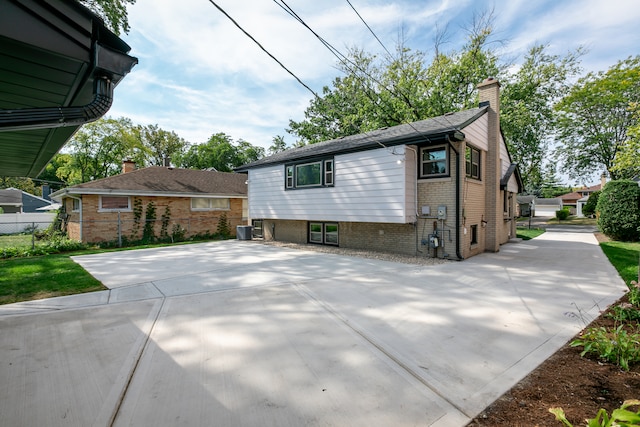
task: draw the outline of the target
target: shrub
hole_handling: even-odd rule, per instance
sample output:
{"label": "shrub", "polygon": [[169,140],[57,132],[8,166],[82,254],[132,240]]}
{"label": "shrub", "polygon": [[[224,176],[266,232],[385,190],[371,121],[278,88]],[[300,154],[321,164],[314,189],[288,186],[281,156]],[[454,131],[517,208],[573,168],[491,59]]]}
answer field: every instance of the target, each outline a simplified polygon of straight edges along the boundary
{"label": "shrub", "polygon": [[224,239],[229,238],[230,234],[231,234],[230,229],[230,227],[227,218],[226,213],[222,213],[222,214],[219,219],[216,232]]}
{"label": "shrub", "polygon": [[596,213],[596,209],[599,197],[601,192],[599,191],[595,191],[590,194],[590,195],[585,205],[583,206],[582,211],[583,215],[588,216],[592,216]]}
{"label": "shrub", "polygon": [[145,224],[143,228],[143,232],[142,241],[147,242],[153,242],[155,239],[155,234],[154,229],[156,217],[156,208],[154,202],[148,202],[145,213]]}
{"label": "shrub", "polygon": [[640,361],[640,334],[636,332],[629,333],[624,329],[624,325],[620,325],[614,329],[608,329],[604,327],[594,328],[588,328],[581,337],[569,343],[572,347],[583,346],[581,357],[588,353],[596,353],[599,358],[618,365],[628,372],[631,363],[635,363]]}
{"label": "shrub", "polygon": [[569,209],[567,208],[563,208],[561,209],[556,211],[556,218],[559,220],[565,220],[569,217],[570,213]]}
{"label": "shrub", "polygon": [[[586,420],[588,427],[613,427],[617,426],[636,427],[640,426],[640,411],[635,412],[627,408],[634,406],[636,407],[640,405],[640,400],[633,399],[624,401],[619,409],[614,409],[610,416],[605,409],[600,409],[597,413],[595,418]],[[550,408],[548,411],[555,415],[556,419],[561,422],[567,427],[573,427],[573,425],[568,421],[562,408],[556,407],[558,408]]]}
{"label": "shrub", "polygon": [[610,181],[602,191],[599,197],[596,210],[599,212],[598,225],[601,231],[608,236],[615,240],[630,241],[636,241],[640,240],[640,187],[634,181],[628,180]]}

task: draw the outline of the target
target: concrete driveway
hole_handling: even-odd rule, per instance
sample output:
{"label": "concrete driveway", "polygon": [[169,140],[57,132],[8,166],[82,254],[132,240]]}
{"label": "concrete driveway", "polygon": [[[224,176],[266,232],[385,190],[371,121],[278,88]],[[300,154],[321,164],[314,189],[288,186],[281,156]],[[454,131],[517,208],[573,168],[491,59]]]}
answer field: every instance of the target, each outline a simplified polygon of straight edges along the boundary
{"label": "concrete driveway", "polygon": [[419,266],[268,246],[253,242],[232,241],[91,255],[74,258],[111,290],[89,294],[0,306],[0,425],[97,426],[411,426],[462,426],[558,349],[603,308],[621,296],[626,287],[600,249],[591,233],[551,230],[535,240],[504,245],[499,252],[434,266]]}

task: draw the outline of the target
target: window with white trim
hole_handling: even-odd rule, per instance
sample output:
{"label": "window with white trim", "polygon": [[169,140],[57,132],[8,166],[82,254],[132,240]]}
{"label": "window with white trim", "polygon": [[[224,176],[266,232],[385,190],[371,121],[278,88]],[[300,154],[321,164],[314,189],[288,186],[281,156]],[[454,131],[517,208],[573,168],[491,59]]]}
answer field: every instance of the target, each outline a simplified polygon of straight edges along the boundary
{"label": "window with white trim", "polygon": [[99,211],[107,212],[126,211],[131,211],[130,198],[127,196],[100,196],[99,201]]}
{"label": "window with white trim", "polygon": [[475,179],[480,179],[480,150],[474,147],[467,146],[465,151],[466,171],[466,176]]}
{"label": "window with white trim", "polygon": [[333,245],[337,246],[339,243],[339,230],[338,223],[326,222],[328,223],[318,222],[309,222],[309,242],[318,244]]}
{"label": "window with white trim", "polygon": [[288,165],[285,166],[285,189],[297,189],[333,186],[335,177],[334,161],[332,158],[315,161]]}
{"label": "window with white trim", "polygon": [[446,145],[431,147],[424,147],[420,149],[420,177],[425,178],[445,176],[449,175],[448,160],[448,149]]}
{"label": "window with white trim", "polygon": [[191,211],[199,211],[222,210],[230,210],[230,202],[228,198],[199,198],[195,197],[191,199]]}
{"label": "window with white trim", "polygon": [[79,212],[80,210],[80,200],[78,199],[72,199],[72,212]]}

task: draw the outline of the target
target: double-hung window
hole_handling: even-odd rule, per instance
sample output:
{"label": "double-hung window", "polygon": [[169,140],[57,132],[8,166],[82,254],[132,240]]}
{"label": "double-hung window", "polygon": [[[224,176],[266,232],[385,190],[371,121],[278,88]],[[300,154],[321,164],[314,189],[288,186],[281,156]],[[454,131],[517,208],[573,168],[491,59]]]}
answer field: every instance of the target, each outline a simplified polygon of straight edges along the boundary
{"label": "double-hung window", "polygon": [[480,150],[474,147],[467,146],[465,151],[466,171],[466,176],[472,178],[480,180]]}
{"label": "double-hung window", "polygon": [[285,189],[297,189],[333,186],[335,176],[334,161],[333,158],[289,165],[285,165]]}
{"label": "double-hung window", "polygon": [[449,173],[448,149],[446,145],[431,147],[424,147],[420,149],[420,177],[425,178],[447,176]]}

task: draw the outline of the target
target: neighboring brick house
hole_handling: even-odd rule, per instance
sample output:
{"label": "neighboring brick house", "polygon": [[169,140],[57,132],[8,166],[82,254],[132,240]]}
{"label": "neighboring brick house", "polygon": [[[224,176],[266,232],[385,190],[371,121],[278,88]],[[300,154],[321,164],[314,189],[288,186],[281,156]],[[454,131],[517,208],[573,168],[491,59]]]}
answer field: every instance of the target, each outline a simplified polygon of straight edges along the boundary
{"label": "neighboring brick house", "polygon": [[574,192],[569,193],[556,197],[562,200],[562,205],[569,208],[571,215],[575,215],[583,218],[582,209],[588,200],[589,196],[594,192],[602,189],[606,183],[606,173],[601,174],[601,183],[596,185],[575,190]]}
{"label": "neighboring brick house", "polygon": [[148,207],[152,202],[155,207],[154,236],[160,236],[163,230],[162,215],[169,218],[165,220],[164,231],[170,235],[177,230],[187,237],[198,234],[216,234],[220,218],[225,215],[231,235],[235,235],[236,226],[247,224],[247,192],[246,175],[242,174],[155,166],[136,170],[133,162],[124,162],[122,174],[65,188],[54,193],[50,196],[62,204],[62,208],[67,215],[67,233],[70,238],[85,242],[116,241],[119,234],[126,238],[135,239],[141,237]]}
{"label": "neighboring brick house", "polygon": [[523,187],[516,165],[511,161],[500,127],[500,86],[497,80],[488,79],[479,85],[481,107],[413,123],[386,128],[288,150],[240,167],[236,171],[248,173],[249,216],[260,226],[265,239],[305,243],[314,243],[408,254],[463,259],[485,251],[496,251],[515,234],[516,195]]}

